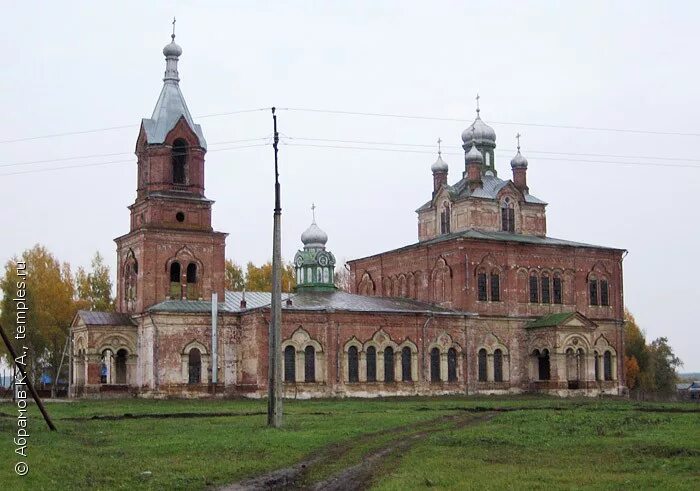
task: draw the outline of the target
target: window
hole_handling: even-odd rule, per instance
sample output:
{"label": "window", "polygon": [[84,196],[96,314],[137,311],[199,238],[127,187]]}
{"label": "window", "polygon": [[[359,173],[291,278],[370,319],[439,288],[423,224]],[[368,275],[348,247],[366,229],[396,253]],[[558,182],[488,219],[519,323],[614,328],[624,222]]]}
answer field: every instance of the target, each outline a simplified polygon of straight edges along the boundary
{"label": "window", "polygon": [[173,143],[172,152],[172,162],[173,184],[186,184],[186,173],[187,151],[187,144],[183,139],[178,139]]}
{"label": "window", "polygon": [[515,229],[515,217],[513,205],[509,197],[506,197],[502,203],[501,207],[501,211],[502,231],[514,233]]}
{"label": "window", "polygon": [[448,351],[448,382],[457,382],[457,350],[451,347]]}
{"label": "window", "polygon": [[351,346],[348,350],[348,378],[349,382],[359,382],[359,363],[358,350],[356,346]]}
{"label": "window", "polygon": [[394,351],[391,347],[387,347],[384,351],[384,382],[395,382],[394,373]]}
{"label": "window", "polygon": [[562,304],[562,281],[561,276],[555,275],[553,279],[553,304]]}
{"label": "window", "polygon": [[401,356],[402,381],[412,381],[411,369],[412,355],[410,347],[405,347],[402,349]]}
{"label": "window", "polygon": [[441,234],[446,234],[450,233],[450,214],[451,212],[449,203],[445,202],[443,205],[443,209],[441,212]]}
{"label": "window", "polygon": [[612,373],[612,356],[610,351],[606,351],[603,358],[604,370],[604,379],[607,381],[613,380]]}
{"label": "window", "polygon": [[608,284],[607,280],[603,279],[601,279],[600,284],[600,305],[605,306],[609,306],[609,297]]}
{"label": "window", "polygon": [[496,272],[492,272],[490,280],[491,280],[490,291],[491,289],[491,301],[496,302],[500,302],[500,275]]}
{"label": "window", "polygon": [[366,355],[367,356],[366,365],[367,375],[366,380],[369,382],[376,382],[377,378],[376,363],[377,362],[376,355],[376,348],[371,346],[367,348]]}
{"label": "window", "polygon": [[536,351],[538,358],[538,379],[542,381],[550,380],[550,359],[548,350],[544,349],[541,353]]}
{"label": "window", "polygon": [[440,353],[438,348],[433,348],[430,353],[430,366],[431,382],[435,383],[440,382]]}
{"label": "window", "polygon": [[180,262],[174,261],[170,266],[170,282],[174,282],[179,284],[181,280],[180,275],[181,277],[181,267],[179,263]]}
{"label": "window", "polygon": [[478,295],[478,301],[487,301],[487,278],[486,273],[479,273],[477,277]]}
{"label": "window", "polygon": [[188,358],[188,384],[196,384],[201,383],[201,351],[197,348],[193,348],[189,351]]}
{"label": "window", "polygon": [[596,279],[592,278],[589,281],[589,293],[590,305],[594,306],[598,305],[598,283]]}
{"label": "window", "polygon": [[177,212],[176,215],[176,220],[179,222],[184,222],[185,218],[185,214],[182,212]]}
{"label": "window", "polygon": [[486,350],[482,348],[478,353],[478,381],[483,382],[487,381],[487,354]]}
{"label": "window", "polygon": [[494,382],[503,382],[503,355],[501,349],[496,349],[494,352]]}
{"label": "window", "polygon": [[594,362],[595,380],[598,381],[600,380],[600,373],[599,360],[600,358],[598,352],[594,352]]}
{"label": "window", "polygon": [[295,348],[292,346],[287,346],[284,351],[284,381],[292,383],[296,381],[296,369]]}
{"label": "window", "polygon": [[313,346],[307,346],[305,349],[305,382],[315,382],[315,350]]}
{"label": "window", "polygon": [[541,280],[541,302],[545,304],[549,304],[551,299],[550,298],[550,279],[547,274],[543,274]]}
{"label": "window", "polygon": [[538,281],[538,277],[534,274],[532,274],[529,279],[530,299],[530,303],[539,303]]}

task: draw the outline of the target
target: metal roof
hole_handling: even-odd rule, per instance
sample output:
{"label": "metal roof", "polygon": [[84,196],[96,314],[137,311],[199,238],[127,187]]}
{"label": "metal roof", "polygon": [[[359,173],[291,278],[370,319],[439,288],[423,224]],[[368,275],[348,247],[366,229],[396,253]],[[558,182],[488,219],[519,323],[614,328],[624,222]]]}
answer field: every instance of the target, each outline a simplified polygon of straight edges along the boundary
{"label": "metal roof", "polygon": [[201,147],[206,149],[207,145],[200,126],[201,125],[195,124],[185,102],[184,97],[177,83],[172,81],[166,81],[164,84],[153,113],[150,119],[144,118],[142,124],[146,134],[147,143],[152,144],[162,144],[165,140],[168,134],[175,126],[183,116],[187,123],[197,136]]}
{"label": "metal roof", "polygon": [[76,313],[83,321],[87,325],[109,325],[132,326],[136,325],[131,318],[129,314],[113,312],[104,312],[80,310]]}
{"label": "metal roof", "polygon": [[528,328],[551,327],[558,326],[570,318],[576,315],[576,312],[565,312],[559,313],[548,314],[541,317],[529,323],[524,327]]}

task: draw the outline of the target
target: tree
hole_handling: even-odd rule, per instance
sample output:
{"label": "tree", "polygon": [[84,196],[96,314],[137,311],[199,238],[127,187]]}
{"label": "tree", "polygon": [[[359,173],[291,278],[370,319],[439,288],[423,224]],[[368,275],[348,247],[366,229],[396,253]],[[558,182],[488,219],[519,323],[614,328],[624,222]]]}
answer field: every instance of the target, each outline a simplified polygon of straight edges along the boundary
{"label": "tree", "polygon": [[351,277],[350,273],[342,263],[336,270],[334,274],[334,282],[337,287],[342,291],[349,292],[351,291]]}
{"label": "tree", "polygon": [[634,356],[625,356],[625,378],[628,389],[633,389],[637,386],[638,382],[638,378],[640,373],[640,369],[637,360]]}
{"label": "tree", "polygon": [[114,300],[112,296],[112,284],[109,267],[103,263],[104,261],[98,250],[93,258],[91,264],[92,272],[87,274],[83,268],[78,268],[76,276],[76,282],[78,302],[78,307],[82,309],[98,311],[113,311],[115,307]]}
{"label": "tree", "polygon": [[625,308],[625,355],[628,357],[634,357],[637,361],[639,368],[643,371],[647,368],[648,362],[648,353],[645,336],[644,334],[638,325],[633,315]]}
{"label": "tree", "polygon": [[652,342],[649,346],[649,352],[653,367],[654,386],[657,392],[668,394],[674,392],[678,375],[676,369],[682,365],[681,361],[674,353],[668,342],[667,337],[660,337]]}
{"label": "tree", "polygon": [[[268,262],[259,267],[255,266],[252,262],[248,262],[246,276],[246,290],[251,291],[272,292],[272,264],[269,260]],[[282,268],[282,292],[291,292],[296,287],[295,272],[293,265],[289,262]]]}
{"label": "tree", "polygon": [[225,289],[231,291],[241,291],[246,285],[245,278],[242,267],[235,263],[228,258],[225,263]]}

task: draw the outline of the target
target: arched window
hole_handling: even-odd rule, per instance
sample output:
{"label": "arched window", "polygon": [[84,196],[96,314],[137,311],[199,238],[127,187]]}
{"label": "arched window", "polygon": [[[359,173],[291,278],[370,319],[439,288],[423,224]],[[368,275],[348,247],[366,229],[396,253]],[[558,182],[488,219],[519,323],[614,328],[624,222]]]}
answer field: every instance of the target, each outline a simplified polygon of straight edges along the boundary
{"label": "arched window", "polygon": [[477,276],[478,300],[481,301],[487,301],[487,276],[485,272],[480,272]]}
{"label": "arched window", "polygon": [[373,346],[369,346],[366,351],[366,365],[367,375],[366,380],[369,382],[376,382],[377,378],[376,363],[377,363],[376,350]]}
{"label": "arched window", "polygon": [[594,277],[589,278],[589,305],[595,306],[599,304],[598,297],[598,280]]}
{"label": "arched window", "polygon": [[194,263],[189,263],[186,270],[187,294],[187,299],[197,299],[198,297],[196,286],[197,280],[197,265]]}
{"label": "arched window", "polygon": [[493,356],[494,364],[494,382],[503,382],[503,354],[501,349],[496,349]]}
{"label": "arched window", "polygon": [[116,376],[115,380],[116,384],[127,384],[127,361],[128,353],[126,349],[121,349],[117,351],[115,362],[115,368]]}
{"label": "arched window", "polygon": [[502,231],[514,233],[515,229],[515,217],[513,204],[508,196],[503,201],[501,205],[501,213]]}
{"label": "arched window", "polygon": [[478,382],[487,382],[487,354],[486,350],[482,348],[478,353]]}
{"label": "arched window", "polygon": [[188,358],[188,384],[197,384],[201,383],[201,351],[197,348],[193,348],[189,351]]}
{"label": "arched window", "polygon": [[536,274],[532,273],[529,278],[530,302],[531,303],[539,303],[539,280]]}
{"label": "arched window", "polygon": [[181,139],[177,139],[173,144],[172,151],[172,164],[173,184],[186,184],[186,174],[187,152],[187,144],[185,140]]}
{"label": "arched window", "polygon": [[551,300],[550,293],[550,278],[548,274],[544,273],[541,278],[541,303],[545,304],[549,304]]}
{"label": "arched window", "polygon": [[550,360],[549,351],[545,348],[541,353],[536,351],[538,358],[538,378],[543,381],[550,380]]}
{"label": "arched window", "polygon": [[313,346],[307,346],[305,349],[305,382],[315,382],[315,350]]}
{"label": "arched window", "polygon": [[170,265],[170,281],[179,284],[181,280],[181,268],[179,262],[175,261]]}
{"label": "arched window", "polygon": [[295,356],[296,354],[294,346],[287,346],[284,351],[284,381],[292,383],[296,381],[296,361]]}
{"label": "arched window", "polygon": [[600,282],[600,305],[605,306],[609,306],[609,298],[608,281],[605,279],[601,279]]}
{"label": "arched window", "polygon": [[440,353],[438,348],[433,348],[430,353],[430,366],[431,382],[436,383],[441,381],[440,373]]}
{"label": "arched window", "polygon": [[136,299],[137,287],[138,263],[130,252],[130,257],[127,261],[124,271],[124,297],[129,305]]}
{"label": "arched window", "polygon": [[490,278],[491,284],[490,283],[491,302],[500,302],[500,274],[496,271],[492,271]]}
{"label": "arched window", "polygon": [[560,275],[555,274],[553,278],[553,304],[562,304],[562,280]]}
{"label": "arched window", "polygon": [[402,381],[412,381],[411,369],[412,355],[410,347],[403,347],[401,354]]}
{"label": "arched window", "polygon": [[348,382],[359,382],[359,363],[358,350],[356,346],[351,346],[348,350]]}
{"label": "arched window", "polygon": [[610,351],[606,351],[603,358],[604,370],[604,379],[607,381],[613,380],[612,373],[612,356]]}
{"label": "arched window", "polygon": [[447,359],[448,363],[448,382],[457,382],[457,352],[455,348],[450,348],[448,351],[448,355]]}
{"label": "arched window", "polygon": [[108,384],[112,382],[110,373],[113,355],[112,351],[110,349],[106,349],[102,354],[101,362],[100,367],[100,383],[104,384]]}
{"label": "arched window", "polygon": [[594,364],[595,378],[596,382],[601,380],[600,373],[600,367],[599,365],[600,361],[600,357],[598,352],[594,352]]}
{"label": "arched window", "polygon": [[441,219],[440,226],[441,234],[446,234],[450,233],[450,216],[451,212],[449,202],[443,202],[443,208],[441,212]]}
{"label": "arched window", "polygon": [[395,382],[394,371],[394,352],[393,348],[387,347],[384,351],[384,382]]}

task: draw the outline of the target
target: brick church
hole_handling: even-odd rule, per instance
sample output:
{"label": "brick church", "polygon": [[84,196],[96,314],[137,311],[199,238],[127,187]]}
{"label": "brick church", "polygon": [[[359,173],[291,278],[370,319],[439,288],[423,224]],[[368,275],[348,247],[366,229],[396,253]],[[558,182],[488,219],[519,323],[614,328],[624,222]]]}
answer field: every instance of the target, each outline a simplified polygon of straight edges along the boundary
{"label": "brick church", "polygon": [[[623,390],[623,289],[622,262],[625,250],[555,239],[546,235],[546,203],[530,193],[527,181],[528,162],[519,149],[511,161],[512,179],[499,178],[494,155],[496,132],[481,119],[478,107],[475,121],[461,134],[466,163],[455,184],[449,184],[448,166],[439,155],[432,167],[432,198],[418,208],[418,242],[349,262],[351,292],[340,291],[334,283],[335,257],[326,247],[328,237],[314,221],[301,235],[302,248],[294,258],[298,287],[283,298],[281,361],[287,398],[542,392],[563,395],[620,394]],[[268,326],[270,319],[270,293],[224,291],[225,233],[212,230],[212,201],[205,196],[204,177],[207,145],[201,127],[193,121],[179,86],[178,61],[182,51],[174,40],[163,49],[166,65],[163,87],[151,117],[142,121],[136,144],[137,189],[128,233],[117,238],[117,312],[78,311],[71,327],[71,394],[76,397],[103,397],[125,394],[153,397],[245,396],[264,397],[267,393]]]}

